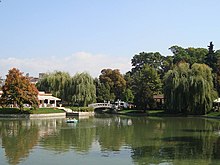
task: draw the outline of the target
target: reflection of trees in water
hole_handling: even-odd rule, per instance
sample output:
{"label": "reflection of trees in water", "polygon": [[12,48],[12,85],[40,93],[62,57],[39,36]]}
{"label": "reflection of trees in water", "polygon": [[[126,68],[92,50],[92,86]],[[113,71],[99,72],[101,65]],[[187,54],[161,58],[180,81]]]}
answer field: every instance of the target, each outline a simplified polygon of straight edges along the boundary
{"label": "reflection of trees in water", "polygon": [[78,152],[88,152],[92,145],[92,143],[95,138],[95,127],[92,126],[93,124],[90,119],[83,119],[86,121],[84,125],[80,123],[81,124],[76,123],[78,124],[71,123],[69,124],[63,123],[63,127],[61,127],[60,131],[55,133],[53,136],[49,136],[42,139],[41,138],[40,144],[45,148],[49,150],[53,150],[59,152],[66,152],[70,150],[71,149],[73,149]]}
{"label": "reflection of trees in water", "polygon": [[162,121],[165,126],[163,132],[159,138],[156,135],[154,141],[150,144],[145,143],[141,146],[133,147],[132,157],[134,161],[138,164],[149,163],[157,164],[163,162],[171,162],[174,164],[209,164],[216,160],[212,160],[220,158],[216,156],[220,153],[215,149],[220,147],[216,142],[220,138],[215,135],[213,131],[219,128],[220,124],[219,121],[215,122],[207,120],[194,118],[194,119],[181,118],[173,119],[172,120],[166,119]]}
{"label": "reflection of trees in water", "polygon": [[28,126],[21,126],[26,124],[26,122],[24,121],[5,121],[0,123],[0,129],[2,141],[2,145],[4,149],[5,147],[5,153],[7,157],[10,164],[14,165],[19,163],[21,159],[27,157],[31,149],[37,144],[38,138],[38,127],[34,126],[26,127]]}
{"label": "reflection of trees in water", "polygon": [[21,160],[26,158],[29,154],[31,149],[33,149],[35,145],[37,145],[39,139],[47,136],[51,134],[55,131],[57,123],[61,123],[59,122],[61,121],[52,119],[50,120],[41,120],[37,119],[39,120],[4,120],[0,121],[0,136],[2,140],[2,146],[5,150],[5,154],[8,159],[8,161],[11,165],[18,164]]}
{"label": "reflection of trees in water", "polygon": [[4,121],[0,122],[0,135],[5,152],[10,164],[17,164],[23,158],[27,157],[31,149],[39,142],[39,145],[49,150],[57,151],[58,153],[72,150],[79,152],[87,153],[92,148],[93,144],[101,148],[100,154],[107,153],[120,153],[123,147],[131,148],[131,157],[136,164],[147,164],[151,163],[156,164],[166,161],[178,164],[181,162],[188,164],[195,162],[199,164],[208,164],[213,163],[214,159],[220,160],[219,151],[220,153],[220,135],[216,133],[220,127],[219,121],[208,120],[196,118],[191,119],[187,118],[166,118],[162,119],[158,118],[151,119],[142,117],[123,117],[116,116],[112,117],[104,117],[92,118],[81,120],[76,124],[68,124],[63,120],[33,120],[28,122],[26,121]]}

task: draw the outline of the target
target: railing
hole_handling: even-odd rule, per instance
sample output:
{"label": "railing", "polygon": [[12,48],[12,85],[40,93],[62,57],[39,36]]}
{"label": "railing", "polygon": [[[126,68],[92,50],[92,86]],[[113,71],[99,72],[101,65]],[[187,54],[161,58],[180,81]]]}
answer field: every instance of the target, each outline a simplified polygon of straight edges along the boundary
{"label": "railing", "polygon": [[113,104],[107,103],[95,103],[87,105],[90,107],[93,107],[94,109],[99,108],[113,108]]}

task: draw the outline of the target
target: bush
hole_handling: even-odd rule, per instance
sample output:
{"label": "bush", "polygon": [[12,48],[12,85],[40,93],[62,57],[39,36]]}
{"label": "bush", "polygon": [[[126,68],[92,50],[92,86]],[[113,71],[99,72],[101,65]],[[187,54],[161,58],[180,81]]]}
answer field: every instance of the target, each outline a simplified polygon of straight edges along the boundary
{"label": "bush", "polygon": [[0,114],[29,114],[29,111],[27,110],[22,110],[22,111],[17,108],[0,108]]}

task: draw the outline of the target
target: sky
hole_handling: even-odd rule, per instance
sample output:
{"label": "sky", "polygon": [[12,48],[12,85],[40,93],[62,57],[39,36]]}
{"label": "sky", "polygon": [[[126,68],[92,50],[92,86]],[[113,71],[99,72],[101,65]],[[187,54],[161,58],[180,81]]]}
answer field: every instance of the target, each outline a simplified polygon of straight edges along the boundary
{"label": "sky", "polygon": [[103,69],[120,69],[122,75],[131,69],[131,60],[134,55],[143,52],[159,52],[165,56],[173,54],[169,51],[170,46],[177,45],[185,48],[190,47],[199,47],[206,48],[210,41],[213,42],[215,51],[220,49],[220,23],[219,19],[220,13],[220,0],[117,0],[16,0],[1,0],[0,5],[0,75],[3,79],[10,69],[16,67],[21,71],[37,77],[39,73],[58,71],[68,72],[72,75],[82,72],[87,72],[94,77],[98,77]]}

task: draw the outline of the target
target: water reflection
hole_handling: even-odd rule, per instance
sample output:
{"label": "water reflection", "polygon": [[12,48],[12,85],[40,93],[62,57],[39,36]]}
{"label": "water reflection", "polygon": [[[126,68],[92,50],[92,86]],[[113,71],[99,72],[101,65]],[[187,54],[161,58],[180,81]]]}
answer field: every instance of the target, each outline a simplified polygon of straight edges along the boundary
{"label": "water reflection", "polygon": [[[198,118],[163,118],[130,117],[118,116],[101,116],[90,118],[80,119],[78,123],[66,123],[64,119],[23,120],[0,120],[0,139],[2,147],[5,152],[5,158],[9,164],[15,165],[32,159],[37,151],[47,151],[48,154],[59,154],[55,157],[59,157],[60,153],[65,154],[70,153],[74,156],[66,158],[67,164],[71,162],[72,157],[80,159],[82,154],[95,158],[94,164],[103,164],[103,157],[111,157],[110,162],[114,162],[116,159],[125,160],[131,164],[158,164],[162,163],[173,164],[216,164],[220,163],[220,136],[218,133],[220,129],[220,122],[217,120],[210,120]],[[49,164],[53,163],[52,159]],[[33,156],[29,157],[31,153]]]}

